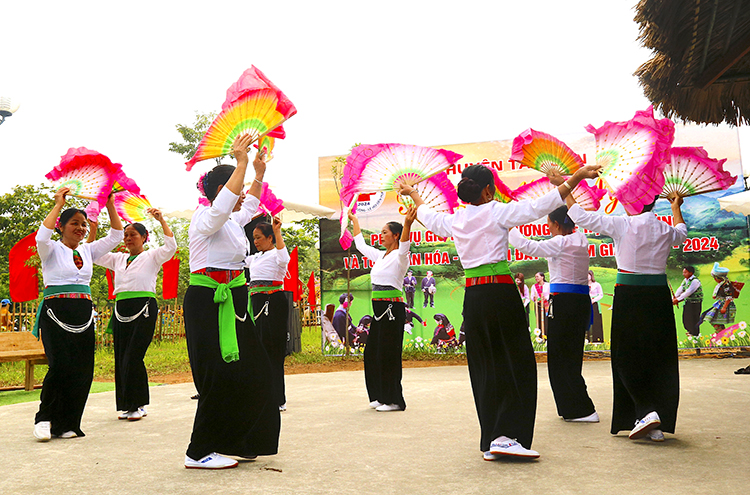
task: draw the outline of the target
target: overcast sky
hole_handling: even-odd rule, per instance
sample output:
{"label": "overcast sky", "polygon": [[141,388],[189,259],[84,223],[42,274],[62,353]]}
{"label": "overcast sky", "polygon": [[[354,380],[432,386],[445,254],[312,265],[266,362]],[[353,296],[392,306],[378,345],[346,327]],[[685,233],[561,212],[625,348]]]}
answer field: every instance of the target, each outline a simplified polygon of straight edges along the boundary
{"label": "overcast sky", "polygon": [[[194,208],[197,203],[196,179],[215,162],[201,162],[188,174],[182,157],[168,151],[168,142],[180,139],[174,125],[193,122],[195,112],[219,111],[227,88],[252,64],[259,68],[287,94],[299,111],[285,126],[288,138],[278,142],[265,179],[280,198],[300,202],[317,203],[317,157],[347,153],[354,143],[397,142],[424,145],[440,145],[510,139],[529,127],[559,135],[580,131],[588,123],[599,126],[606,120],[626,120],[649,104],[632,72],[650,57],[650,51],[639,46],[632,0],[593,0],[506,2],[466,1],[275,1],[270,2],[210,1],[35,1],[10,0],[0,7],[0,94],[21,102],[21,109],[0,127],[0,193],[8,193],[15,184],[39,184],[70,147],[86,146],[119,161],[155,206],[170,210]],[[750,148],[750,133],[742,128],[743,151]]]}

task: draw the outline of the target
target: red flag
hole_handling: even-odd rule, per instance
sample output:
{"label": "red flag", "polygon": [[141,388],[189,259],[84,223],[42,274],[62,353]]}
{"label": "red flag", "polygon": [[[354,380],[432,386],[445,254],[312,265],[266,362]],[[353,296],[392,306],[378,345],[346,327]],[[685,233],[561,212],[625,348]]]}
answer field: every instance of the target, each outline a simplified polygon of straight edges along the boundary
{"label": "red flag", "polygon": [[316,306],[317,306],[315,280],[314,274],[312,271],[307,285],[308,291],[308,303],[311,309],[311,310],[315,310]]}
{"label": "red flag", "polygon": [[108,299],[111,300],[115,299],[114,288],[114,272],[107,268],[105,273],[108,285]]}
{"label": "red flag", "polygon": [[33,232],[16,243],[11,249],[9,253],[9,275],[10,295],[12,300],[16,302],[23,302],[38,299],[38,271],[36,267],[25,264],[36,252],[36,242],[35,240],[36,232]]}
{"label": "red flag", "polygon": [[178,293],[179,268],[180,262],[178,258],[175,257],[163,264],[162,295],[163,299],[172,299],[177,297]]}
{"label": "red flag", "polygon": [[293,292],[293,301],[299,301],[300,297],[299,283],[298,258],[298,249],[296,246],[290,254],[290,260],[284,280],[284,290]]}

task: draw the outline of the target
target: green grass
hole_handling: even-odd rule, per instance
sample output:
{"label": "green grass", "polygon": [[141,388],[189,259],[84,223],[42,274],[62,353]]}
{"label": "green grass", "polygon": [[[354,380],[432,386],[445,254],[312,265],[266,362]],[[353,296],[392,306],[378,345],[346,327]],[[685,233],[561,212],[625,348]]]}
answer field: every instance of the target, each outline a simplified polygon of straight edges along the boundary
{"label": "green grass", "polygon": [[[30,391],[24,391],[24,390],[0,392],[0,407],[3,406],[13,404],[40,400],[41,389],[37,389]],[[111,391],[115,389],[114,383],[108,382],[93,382],[89,393],[94,393]]]}

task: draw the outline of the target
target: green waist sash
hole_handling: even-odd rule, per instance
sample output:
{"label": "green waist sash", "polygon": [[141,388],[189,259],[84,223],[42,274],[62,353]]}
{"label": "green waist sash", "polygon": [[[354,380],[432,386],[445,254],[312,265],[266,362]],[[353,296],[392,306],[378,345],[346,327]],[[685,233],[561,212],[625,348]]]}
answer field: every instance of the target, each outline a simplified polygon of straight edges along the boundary
{"label": "green waist sash", "polygon": [[[116,294],[115,301],[139,298],[152,298],[156,299],[156,293],[149,291],[124,291]],[[113,309],[113,313],[110,319],[108,325],[104,333],[113,334],[114,320],[115,318]]]}
{"label": "green waist sash", "polygon": [[666,274],[651,274],[633,273],[617,272],[616,284],[622,285],[645,286],[667,286],[667,279]]}
{"label": "green waist sash", "polygon": [[402,291],[395,289],[389,290],[373,290],[371,293],[371,299],[375,299],[394,298],[403,297]]}
{"label": "green waist sash", "polygon": [[223,360],[228,363],[239,360],[239,353],[235,321],[235,309],[231,289],[244,286],[246,283],[245,273],[241,272],[238,276],[231,280],[228,284],[220,283],[208,276],[203,274],[191,273],[190,278],[190,285],[193,285],[215,289],[214,302],[219,304],[218,318],[219,328],[219,345]]}
{"label": "green waist sash", "polygon": [[[43,300],[50,296],[64,293],[67,294],[73,293],[84,294],[91,294],[90,286],[87,285],[71,284],[70,285],[50,286],[45,287],[43,294]],[[38,306],[35,323],[34,327],[32,331],[32,335],[39,339],[39,325],[41,317],[42,307],[45,301],[42,301]]]}
{"label": "green waist sash", "polygon": [[485,264],[473,268],[465,269],[465,277],[469,278],[500,275],[512,275],[506,260],[503,260],[499,262],[491,264]]}

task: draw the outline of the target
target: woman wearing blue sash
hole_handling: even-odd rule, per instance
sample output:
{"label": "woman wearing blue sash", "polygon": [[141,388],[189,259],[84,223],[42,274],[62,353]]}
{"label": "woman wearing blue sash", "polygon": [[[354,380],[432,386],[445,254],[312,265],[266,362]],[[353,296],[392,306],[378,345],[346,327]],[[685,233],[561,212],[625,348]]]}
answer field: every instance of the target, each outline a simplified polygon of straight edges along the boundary
{"label": "woman wearing blue sash", "polygon": [[381,229],[381,244],[387,249],[383,251],[367,245],[361,232],[358,220],[355,214],[349,212],[349,218],[352,222],[355,245],[361,254],[372,261],[371,277],[373,314],[364,354],[365,380],[371,407],[380,412],[403,411],[406,407],[401,385],[402,371],[401,361],[404,329],[406,318],[405,304],[402,295],[403,281],[409,265],[410,234],[411,226],[416,216],[416,208],[411,208],[407,211],[403,227],[399,222],[389,222]]}
{"label": "woman wearing blue sash", "polygon": [[550,274],[550,298],[547,343],[548,375],[559,415],[567,421],[578,422],[599,422],[599,417],[587,392],[585,381],[581,374],[585,336],[590,324],[591,310],[588,281],[589,256],[587,238],[582,232],[575,232],[575,224],[567,214],[567,207],[563,206],[548,214],[548,225],[553,238],[543,241],[532,241],[524,238],[515,227],[509,233],[509,243],[527,255],[547,258]]}
{"label": "woman wearing blue sash", "polygon": [[157,276],[162,264],[172,258],[177,248],[173,233],[158,209],[150,208],[149,213],[161,224],[164,234],[164,245],[145,251],[144,244],[148,239],[148,231],[144,225],[137,223],[127,225],[124,230],[124,243],[128,253],[108,253],[95,260],[96,264],[114,271],[114,293],[116,297],[115,307],[110,322],[114,343],[115,364],[116,408],[120,411],[119,418],[131,421],[139,420],[146,415],[145,407],[149,402],[148,374],[143,360],[153,337],[158,315],[158,310],[155,293]]}
{"label": "woman wearing blue sash", "polygon": [[669,198],[675,227],[661,221],[651,212],[656,199],[639,214],[624,216],[601,215],[585,211],[569,196],[567,200],[569,207],[568,214],[578,225],[613,238],[618,272],[614,295],[611,334],[611,361],[613,377],[613,405],[611,434],[624,430],[631,430],[628,438],[635,439],[648,437],[655,441],[664,441],[663,432],[674,433],[679,399],[679,375],[676,330],[671,294],[665,273],[666,263],[672,247],[680,244],[687,238],[687,229],[680,210],[683,199],[677,196]]}
{"label": "woman wearing blue sash", "polygon": [[[67,209],[60,214],[70,188],[62,188],[54,194],[55,205],[43,222],[36,235],[37,249],[41,260],[44,285],[44,301],[39,305],[34,333],[37,338],[39,329],[49,364],[41,392],[41,403],[35,419],[34,436],[41,441],[49,441],[52,435],[67,438],[85,435],[79,427],[93,378],[95,338],[94,331],[94,313],[89,286],[92,274],[93,260],[114,249],[123,238],[122,224],[110,195],[107,204],[111,228],[106,238],[90,243],[81,243],[86,237],[88,226],[85,211],[74,208]],[[53,228],[60,234],[60,241],[52,241]]]}
{"label": "woman wearing blue sash", "polygon": [[431,211],[412,187],[403,184],[399,193],[412,197],[418,207],[418,217],[428,229],[440,236],[452,236],[466,276],[466,285],[463,310],[466,338],[466,350],[472,387],[481,429],[480,447],[485,460],[495,460],[503,456],[538,458],[540,453],[531,450],[535,420],[537,387],[536,365],[523,306],[507,263],[508,229],[538,219],[564,204],[563,200],[583,178],[596,176],[597,166],[585,166],[563,184],[540,199],[504,204],[493,200],[494,180],[492,172],[484,166],[472,165],[464,169],[457,189],[459,198],[468,204],[453,215]]}
{"label": "woman wearing blue sash", "polygon": [[250,290],[251,305],[253,312],[252,317],[258,333],[271,362],[272,374],[270,379],[276,403],[280,411],[286,411],[286,402],[284,376],[284,363],[287,348],[289,307],[288,300],[283,291],[283,284],[290,258],[281,233],[281,221],[274,217],[271,224],[264,222],[257,223],[253,231],[253,242],[258,251],[246,259],[250,275]]}
{"label": "woman wearing blue sash", "polygon": [[210,202],[210,206],[199,206],[193,215],[189,229],[190,281],[183,303],[188,352],[194,381],[199,396],[190,443],[185,456],[185,468],[220,469],[237,467],[237,461],[221,454],[250,458],[277,453],[280,427],[280,414],[268,378],[271,373],[270,361],[249,317],[247,288],[244,268],[249,246],[243,227],[250,222],[258,206],[265,166],[263,151],[259,151],[254,161],[255,175],[247,200],[243,202],[242,188],[248,161],[247,149],[251,143],[250,135],[243,135],[234,140],[233,153],[237,160],[237,166],[219,165],[200,178],[198,186]]}

